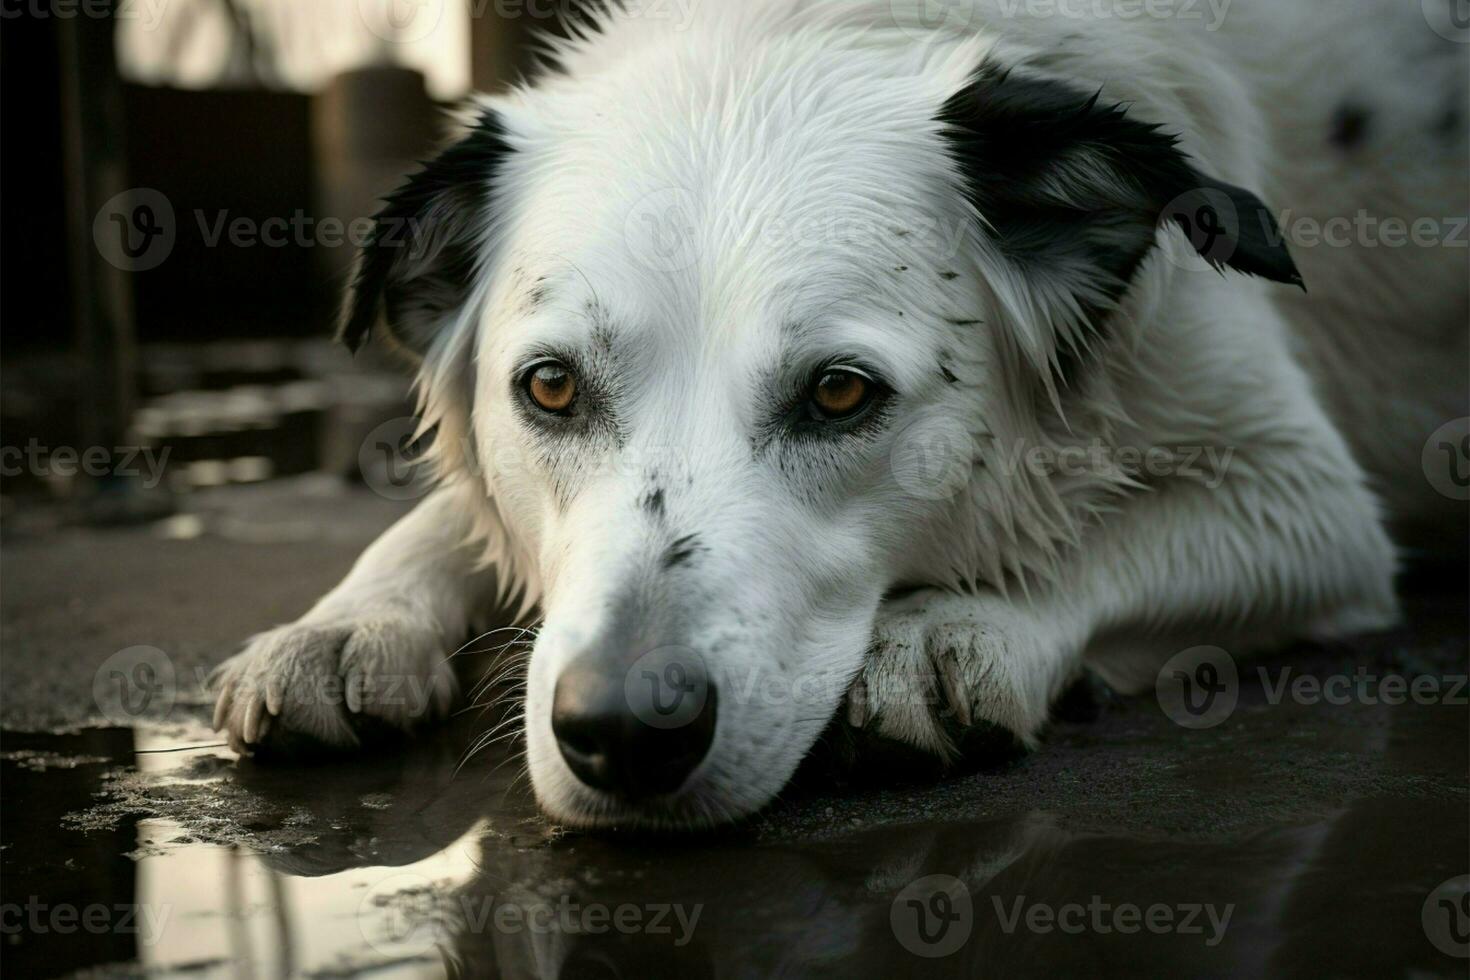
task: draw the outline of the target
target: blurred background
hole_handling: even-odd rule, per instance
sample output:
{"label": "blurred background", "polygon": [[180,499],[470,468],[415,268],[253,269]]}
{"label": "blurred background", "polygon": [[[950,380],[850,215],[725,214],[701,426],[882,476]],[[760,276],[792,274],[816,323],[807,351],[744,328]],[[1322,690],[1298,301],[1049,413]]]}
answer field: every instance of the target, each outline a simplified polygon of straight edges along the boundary
{"label": "blurred background", "polygon": [[[403,374],[371,352],[355,362],[330,342],[335,303],[375,202],[442,137],[445,110],[472,91],[501,88],[530,66],[533,34],[564,32],[582,13],[568,0],[7,0],[0,21],[0,84],[5,134],[0,240],[5,282],[0,294],[3,354],[0,419],[5,448],[2,514],[10,531],[26,530],[28,520],[98,524],[150,521],[178,511],[190,494],[214,488],[321,472],[354,480],[364,434],[386,419],[407,415]],[[149,450],[166,464],[149,473]]]}

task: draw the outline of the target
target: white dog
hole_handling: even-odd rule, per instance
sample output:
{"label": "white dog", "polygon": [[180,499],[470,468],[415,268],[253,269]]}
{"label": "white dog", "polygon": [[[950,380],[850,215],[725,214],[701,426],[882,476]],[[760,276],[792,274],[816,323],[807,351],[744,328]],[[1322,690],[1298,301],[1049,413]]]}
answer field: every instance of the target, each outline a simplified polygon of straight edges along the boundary
{"label": "white dog", "polygon": [[[440,487],[367,551],[347,578],[299,621],[258,636],[221,669],[217,721],[241,752],[291,733],[350,747],[363,717],[406,726],[449,709],[457,689],[446,658],[506,592],[541,609],[524,692],[524,731],[531,782],[547,814],[570,825],[694,826],[739,818],[773,799],[834,717],[947,757],[967,730],[995,725],[1034,745],[1058,693],[1090,663],[1111,679],[1203,639],[1232,649],[1377,629],[1394,623],[1396,553],[1385,526],[1464,528],[1465,510],[1425,480],[1420,453],[1435,428],[1466,413],[1465,45],[1444,39],[1413,4],[1180,3],[1144,12],[985,0],[931,7],[918,0],[741,0],[660,16],[666,5],[630,4],[563,44],[536,85],[478,101],[459,138],[388,200],[350,295],[342,335],[354,349],[379,328],[414,359]],[[1435,219],[1435,241],[1375,246],[1362,216]],[[1355,223],[1330,243],[1335,218]]]}

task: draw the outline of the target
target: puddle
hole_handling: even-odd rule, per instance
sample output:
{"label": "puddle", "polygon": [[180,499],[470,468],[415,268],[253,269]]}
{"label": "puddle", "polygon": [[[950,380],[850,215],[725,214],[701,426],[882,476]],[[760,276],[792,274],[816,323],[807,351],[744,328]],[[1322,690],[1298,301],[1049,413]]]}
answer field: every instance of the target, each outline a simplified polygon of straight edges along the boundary
{"label": "puddle", "polygon": [[1182,732],[1150,702],[1126,703],[1092,726],[1062,726],[1047,751],[1000,770],[937,785],[850,792],[802,790],[756,824],[722,836],[666,840],[592,837],[557,832],[540,819],[513,757],[454,772],[472,732],[464,724],[401,749],[330,766],[277,768],[235,762],[201,725],[85,729],[59,734],[5,733],[0,759],[3,782],[3,957],[10,976],[648,977],[1133,975],[1465,975],[1463,899],[1470,825],[1466,794],[1467,709],[1455,704],[1269,705],[1244,685],[1238,717],[1207,732]]}

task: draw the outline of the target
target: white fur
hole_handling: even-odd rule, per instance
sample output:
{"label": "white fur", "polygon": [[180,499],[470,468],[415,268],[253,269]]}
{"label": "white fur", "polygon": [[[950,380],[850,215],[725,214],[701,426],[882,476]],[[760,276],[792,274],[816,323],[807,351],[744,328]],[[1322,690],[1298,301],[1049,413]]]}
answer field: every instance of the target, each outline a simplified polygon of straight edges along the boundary
{"label": "white fur", "polygon": [[[1229,635],[1242,645],[1373,629],[1395,621],[1394,552],[1361,459],[1396,506],[1429,505],[1417,453],[1431,429],[1465,408],[1464,255],[1297,251],[1312,293],[1206,269],[1171,228],[1136,277],[1083,394],[1060,392],[1046,380],[1073,323],[1056,283],[1019,275],[988,244],[982,216],[966,213],[934,114],[988,56],[1096,87],[1140,118],[1165,124],[1216,177],[1262,192],[1274,208],[1302,200],[1330,215],[1389,199],[1431,216],[1465,213],[1443,166],[1423,165],[1435,179],[1349,178],[1346,165],[1312,164],[1327,148],[1284,119],[1299,105],[1327,115],[1339,81],[1334,71],[1298,69],[1301,51],[1349,50],[1376,31],[1373,20],[1310,19],[1238,0],[1218,32],[1194,21],[1008,17],[1002,0],[977,3],[965,24],[927,31],[895,2],[698,4],[692,22],[615,14],[584,38],[555,47],[561,72],[487,102],[505,122],[514,151],[498,178],[482,285],[426,355],[419,380],[446,485],[368,551],[350,576],[299,623],[264,634],[225,667],[219,719],[243,748],[291,685],[313,672],[436,675],[434,652],[448,652],[500,589],[519,589],[545,616],[529,665],[525,732],[532,785],[550,816],[572,824],[689,825],[738,818],[771,800],[854,687],[848,718],[943,755],[953,751],[954,724],[998,723],[1033,744],[1059,691],[1081,671],[1085,655]],[[722,697],[713,750],[679,794],[634,808],[581,785],[562,761],[550,728],[550,696],[560,668],[603,638],[614,609],[631,594],[668,613],[711,669]],[[892,421],[875,438],[832,455],[760,441],[755,434],[779,366],[826,354],[860,355],[883,369],[898,391]],[[592,351],[618,380],[620,438],[550,456],[515,417],[510,380],[534,347],[554,344]],[[916,492],[895,459],[948,424],[966,437],[945,442],[961,475],[951,494]],[[343,743],[352,737],[336,703],[288,709],[273,722]],[[1104,451],[1081,472],[1041,472],[1024,461],[1098,447]],[[675,575],[657,570],[671,539],[694,533],[703,550]],[[1170,472],[1141,476],[1117,464],[1119,449],[1153,450]],[[1391,66],[1362,69],[1371,89],[1395,108]],[[1206,473],[1184,464],[1191,446],[1226,464]],[[681,218],[671,260],[657,218]],[[527,306],[529,279],[545,277],[546,303]],[[1400,338],[1417,329],[1434,338],[1409,352]],[[664,492],[661,517],[643,503],[654,487]],[[1121,678],[1124,655],[1097,665]]]}

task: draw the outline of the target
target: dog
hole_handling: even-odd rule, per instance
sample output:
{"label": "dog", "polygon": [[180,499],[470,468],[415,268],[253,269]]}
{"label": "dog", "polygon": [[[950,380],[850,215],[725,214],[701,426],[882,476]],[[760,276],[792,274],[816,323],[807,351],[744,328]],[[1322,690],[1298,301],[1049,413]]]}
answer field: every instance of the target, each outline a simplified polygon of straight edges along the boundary
{"label": "dog", "polygon": [[[1411,5],[1235,2],[1216,25],[1186,2],[1140,17],[996,0],[929,7],[918,2],[751,0],[700,6],[676,22],[637,2],[604,12],[550,48],[537,81],[472,103],[455,139],[385,201],[348,293],[340,336],[353,351],[376,336],[413,362],[437,488],[363,554],[344,581],[297,621],[256,636],[217,672],[216,723],[241,753],[297,739],[352,748],[367,721],[408,729],[449,712],[459,693],[449,653],[507,596],[537,610],[522,691],[525,757],[537,801],[551,819],[573,827],[693,828],[737,821],[772,801],[833,719],[948,760],[974,731],[1036,746],[1060,692],[1090,669],[1126,689],[1172,653],[1205,641],[1233,651],[1383,629],[1397,622],[1397,545],[1461,534],[1466,508],[1426,480],[1420,456],[1436,428],[1467,413],[1464,52]],[[1340,247],[1308,241],[1302,227],[1361,215],[1438,218],[1434,242],[1382,248],[1358,225]]]}

